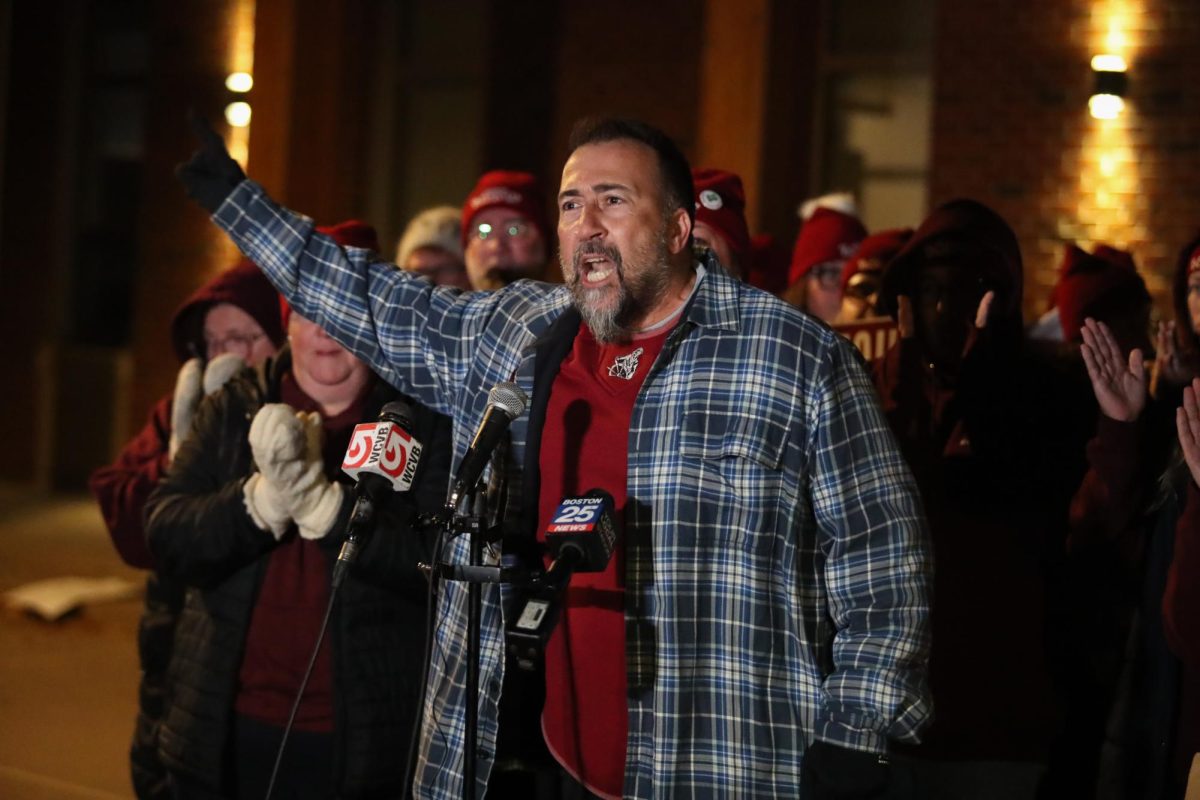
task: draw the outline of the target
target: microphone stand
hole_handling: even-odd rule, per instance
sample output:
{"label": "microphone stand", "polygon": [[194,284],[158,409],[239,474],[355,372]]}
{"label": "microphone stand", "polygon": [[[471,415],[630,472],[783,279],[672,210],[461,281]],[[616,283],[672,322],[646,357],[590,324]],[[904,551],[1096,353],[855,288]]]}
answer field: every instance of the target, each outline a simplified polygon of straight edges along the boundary
{"label": "microphone stand", "polygon": [[[476,796],[478,707],[481,643],[482,587],[480,580],[466,576],[481,575],[488,571],[482,566],[483,534],[482,528],[486,510],[486,493],[479,490],[483,484],[477,484],[460,499],[460,505],[466,505],[473,512],[467,515],[458,515],[453,508],[447,508],[446,531],[450,539],[463,534],[468,535],[469,563],[459,580],[467,580],[467,672],[464,690],[466,707],[465,714],[463,768],[463,797],[470,800]],[[439,563],[434,567],[438,577],[445,579],[454,574],[453,566]]]}
{"label": "microphone stand", "polygon": [[523,568],[483,566],[483,547],[497,530],[487,528],[489,493],[481,480],[460,498],[457,506],[471,509],[471,514],[457,514],[455,506],[445,508],[446,519],[444,524],[448,539],[467,533],[469,556],[467,565],[450,565],[439,561],[430,572],[434,580],[467,581],[467,671],[464,690],[466,703],[465,716],[463,768],[463,799],[472,800],[476,795],[479,688],[481,644],[482,594],[483,584],[526,583],[530,577]]}
{"label": "microphone stand", "polygon": [[[467,703],[465,726],[464,767],[464,798],[471,799],[476,795],[477,740],[479,685],[479,663],[481,645],[482,585],[472,580],[468,586],[467,653],[468,662],[465,691]],[[469,547],[469,566],[474,567],[482,566],[482,538],[480,529],[485,511],[482,507],[487,500],[477,486],[472,490],[467,499],[474,507],[468,524]]]}

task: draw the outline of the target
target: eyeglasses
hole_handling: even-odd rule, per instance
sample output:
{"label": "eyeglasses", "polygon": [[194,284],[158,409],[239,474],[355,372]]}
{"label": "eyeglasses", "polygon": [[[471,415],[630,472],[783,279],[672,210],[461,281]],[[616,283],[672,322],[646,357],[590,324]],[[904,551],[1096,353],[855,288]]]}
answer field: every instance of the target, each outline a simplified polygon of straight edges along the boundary
{"label": "eyeglasses", "polygon": [[840,280],[842,269],[842,263],[834,261],[819,264],[811,268],[809,275],[817,281],[823,289],[838,289],[840,286]]}
{"label": "eyeglasses", "polygon": [[204,340],[207,356],[212,357],[228,352],[238,353],[244,356],[249,354],[255,345],[260,339],[265,338],[265,334],[253,332],[247,333],[234,332],[220,338],[205,336]]}
{"label": "eyeglasses", "polygon": [[506,239],[520,239],[526,237],[532,231],[532,226],[521,220],[513,219],[497,225],[485,222],[480,223],[472,228],[469,239],[474,240],[485,241],[495,238]]}

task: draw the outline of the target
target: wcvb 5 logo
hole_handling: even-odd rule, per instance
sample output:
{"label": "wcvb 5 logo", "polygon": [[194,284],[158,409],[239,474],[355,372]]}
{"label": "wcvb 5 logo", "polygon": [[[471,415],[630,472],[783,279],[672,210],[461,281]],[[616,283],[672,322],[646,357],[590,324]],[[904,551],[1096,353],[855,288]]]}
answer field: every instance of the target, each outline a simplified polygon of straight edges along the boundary
{"label": "wcvb 5 logo", "polygon": [[352,476],[364,471],[381,474],[395,481],[401,477],[408,463],[411,437],[398,426],[390,422],[360,424],[355,427],[342,466],[343,471]]}

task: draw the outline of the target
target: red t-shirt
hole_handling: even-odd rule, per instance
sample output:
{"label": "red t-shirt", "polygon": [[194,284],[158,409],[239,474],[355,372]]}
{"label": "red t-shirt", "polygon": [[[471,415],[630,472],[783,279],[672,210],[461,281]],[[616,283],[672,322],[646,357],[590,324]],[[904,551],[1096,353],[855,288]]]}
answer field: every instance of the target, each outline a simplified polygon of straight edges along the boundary
{"label": "red t-shirt", "polygon": [[[550,751],[566,770],[598,796],[622,797],[628,721],[626,694],[624,608],[624,547],[620,539],[605,572],[574,574],[568,589],[560,620],[546,647],[546,699],[542,718],[543,732]],[[670,330],[670,326],[624,344],[599,344],[584,324],[560,369],[550,393],[540,452],[539,540],[543,540],[546,526],[562,498],[600,487],[613,495],[618,520],[622,518],[626,501],[627,450],[630,421],[638,393]]]}
{"label": "red t-shirt", "polygon": [[[284,728],[318,636],[330,595],[330,561],[317,540],[302,539],[293,525],[269,556],[268,566],[253,609],[244,651],[235,706],[236,713],[270,725]],[[332,732],[334,724],[331,631],[326,632],[294,722],[294,729],[313,732]],[[322,420],[325,434],[323,451],[327,475],[333,474],[340,464],[354,426],[363,420],[363,396],[337,417]],[[281,401],[301,411],[318,411],[316,403],[300,390],[289,372],[281,383]]]}

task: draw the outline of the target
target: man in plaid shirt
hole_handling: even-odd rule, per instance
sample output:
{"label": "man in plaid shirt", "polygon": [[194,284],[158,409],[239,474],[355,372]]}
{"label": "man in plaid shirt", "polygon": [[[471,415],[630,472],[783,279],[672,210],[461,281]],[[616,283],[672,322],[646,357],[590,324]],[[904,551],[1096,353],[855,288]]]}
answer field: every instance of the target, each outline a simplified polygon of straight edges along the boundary
{"label": "man in plaid shirt", "polygon": [[[609,120],[576,128],[560,188],[558,231],[565,286],[521,281],[495,292],[464,294],[428,283],[314,232],[311,220],[277,206],[237,168],[214,133],[178,173],[191,193],[304,316],[315,321],[389,382],[455,419],[456,461],[465,453],[496,382],[515,381],[533,400],[528,414],[514,421],[498,470],[506,473],[511,521],[529,539],[537,537],[560,498],[597,486],[615,494],[624,534],[607,571],[574,578],[546,658],[545,743],[569,779],[601,797],[875,797],[886,789],[888,740],[914,741],[931,712],[926,677],[931,556],[917,490],[886,426],[857,352],[829,328],[774,298],[695,262],[691,247],[693,192],[687,162],[665,134],[635,121]],[[466,656],[466,585],[450,582],[442,588],[414,790],[418,798],[462,797]],[[484,587],[477,765],[478,794],[487,787],[496,755],[508,587]],[[446,560],[466,564],[468,543],[459,537]]]}

